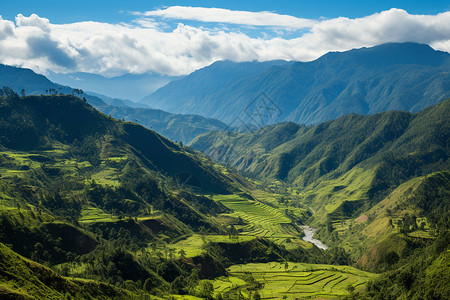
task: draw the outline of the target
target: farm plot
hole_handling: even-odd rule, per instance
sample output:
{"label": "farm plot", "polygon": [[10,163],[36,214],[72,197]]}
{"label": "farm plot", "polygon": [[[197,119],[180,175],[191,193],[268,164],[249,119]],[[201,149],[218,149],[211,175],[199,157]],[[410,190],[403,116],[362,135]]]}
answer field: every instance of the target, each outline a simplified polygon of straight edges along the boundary
{"label": "farm plot", "polygon": [[280,299],[286,295],[288,299],[303,298],[316,298],[320,297],[329,298],[337,298],[348,295],[348,287],[351,286],[358,289],[377,276],[377,275],[346,266],[339,266],[298,263],[289,263],[286,269],[284,263],[274,262],[257,264],[235,265],[229,268],[230,275],[237,278],[246,273],[251,273],[254,279],[264,284],[264,286],[260,293],[263,299]]}
{"label": "farm plot", "polygon": [[293,236],[285,231],[282,224],[290,224],[291,220],[284,215],[280,210],[257,201],[243,198],[237,195],[215,195],[214,200],[219,201],[234,211],[232,215],[236,217],[240,217],[246,221],[247,225],[235,226],[240,231],[240,235],[245,235],[279,239],[292,238]]}
{"label": "farm plot", "polygon": [[81,213],[81,217],[79,221],[81,223],[86,223],[105,222],[113,222],[118,220],[117,218],[101,210],[101,209],[90,206],[83,206],[82,212]]}
{"label": "farm plot", "polygon": [[238,243],[254,239],[254,236],[240,236],[236,238],[231,239],[225,235],[201,235],[195,234],[174,244],[170,244],[168,248],[174,249],[176,253],[180,253],[183,249],[185,257],[194,257],[199,255],[204,252],[203,246],[209,242],[235,243]]}

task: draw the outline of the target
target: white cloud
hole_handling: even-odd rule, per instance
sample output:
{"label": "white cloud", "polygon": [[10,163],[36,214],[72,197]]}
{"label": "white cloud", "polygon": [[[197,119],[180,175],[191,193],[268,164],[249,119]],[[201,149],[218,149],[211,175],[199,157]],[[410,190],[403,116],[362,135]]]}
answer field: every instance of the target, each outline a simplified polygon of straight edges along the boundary
{"label": "white cloud", "polygon": [[298,37],[289,39],[280,36],[275,38],[251,37],[235,28],[216,27],[212,28],[196,27],[180,23],[173,29],[167,30],[167,24],[147,18],[140,17],[129,24],[112,24],[96,22],[84,22],[56,25],[49,20],[32,14],[29,18],[19,14],[14,22],[0,18],[0,63],[28,67],[42,73],[50,70],[58,72],[77,71],[97,73],[105,75],[117,75],[129,72],[137,73],[152,72],[174,75],[186,74],[218,60],[228,59],[233,61],[268,60],[278,59],[306,61],[314,59],[330,51],[341,51],[384,43],[409,41],[429,44],[436,49],[450,52],[450,12],[433,15],[412,15],[403,10],[393,9],[357,19],[341,18],[316,21],[305,34],[298,31]]}
{"label": "white cloud", "polygon": [[14,23],[5,19],[4,21],[0,15],[0,40],[5,39],[13,35],[14,35]]}
{"label": "white cloud", "polygon": [[30,17],[26,17],[21,14],[18,14],[15,19],[18,26],[24,26],[37,27],[43,30],[44,31],[48,31],[50,28],[50,22],[47,18],[42,18],[35,14],[30,15]]}
{"label": "white cloud", "polygon": [[302,29],[300,28],[308,28],[319,22],[315,20],[299,18],[288,15],[282,15],[270,12],[256,12],[240,11],[218,8],[192,7],[177,6],[172,6],[167,8],[135,14],[140,15],[158,17],[162,17],[170,19],[185,20],[194,20],[204,22],[226,23],[243,25],[260,26],[275,26]]}

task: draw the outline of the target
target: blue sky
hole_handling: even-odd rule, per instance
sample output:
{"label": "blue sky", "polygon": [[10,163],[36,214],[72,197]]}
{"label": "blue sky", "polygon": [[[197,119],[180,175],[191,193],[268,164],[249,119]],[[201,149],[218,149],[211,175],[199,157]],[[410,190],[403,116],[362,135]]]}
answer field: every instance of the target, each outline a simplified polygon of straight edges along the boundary
{"label": "blue sky", "polygon": [[267,1],[262,0],[258,1],[235,0],[181,1],[116,0],[106,1],[87,0],[69,1],[39,0],[17,1],[2,1],[0,9],[0,15],[8,19],[12,19],[18,14],[29,15],[33,13],[46,18],[51,18],[54,23],[60,23],[92,20],[113,23],[130,20],[130,16],[123,12],[134,11],[145,11],[163,7],[176,5],[185,6],[214,7],[248,11],[272,11],[281,14],[287,14],[305,18],[317,18],[321,17],[332,18],[342,16],[352,18],[360,17],[392,8],[401,8],[412,14],[434,14],[450,10],[450,0],[381,0],[377,1],[343,0],[336,1],[325,0],[303,1],[289,0]]}
{"label": "blue sky", "polygon": [[352,0],[330,1],[317,0],[313,1],[235,1],[212,0],[208,1],[161,1],[126,0],[100,1],[91,0],[67,1],[11,1],[2,1],[0,8],[0,63],[30,68],[41,73],[52,72],[87,72],[110,76],[116,76],[128,73],[158,73],[170,75],[184,75],[219,60],[248,61],[254,60],[263,61],[278,59],[302,61],[311,61],[330,51],[343,51],[390,42],[415,42],[427,44],[437,50],[450,52],[450,1],[356,1]]}

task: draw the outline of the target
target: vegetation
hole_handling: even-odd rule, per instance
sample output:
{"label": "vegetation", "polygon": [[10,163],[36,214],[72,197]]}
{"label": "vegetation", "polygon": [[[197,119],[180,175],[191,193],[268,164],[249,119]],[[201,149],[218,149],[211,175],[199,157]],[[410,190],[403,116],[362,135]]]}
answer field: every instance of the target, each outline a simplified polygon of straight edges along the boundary
{"label": "vegetation", "polygon": [[[211,295],[211,285],[204,280],[227,275],[226,268],[237,263],[280,261],[328,262],[334,259],[330,256],[320,257],[321,251],[300,240],[301,231],[293,223],[304,215],[288,216],[285,210],[270,198],[282,196],[255,190],[252,183],[200,155],[135,124],[117,121],[98,112],[84,101],[73,96],[32,96],[20,97],[9,89],[3,89],[0,107],[1,114],[0,123],[0,172],[2,180],[0,184],[0,242],[10,247],[13,251],[47,267],[63,276],[87,279],[95,285],[114,285],[116,293],[164,295],[174,294]],[[30,297],[40,297],[46,294],[44,285],[24,291]],[[63,294],[77,297],[77,286],[69,285]],[[78,297],[89,297],[88,292]],[[26,284],[18,283],[16,287]]]}
{"label": "vegetation", "polygon": [[[425,286],[423,279],[433,269],[446,268],[442,258],[447,248],[444,237],[448,234],[448,216],[450,195],[448,153],[450,104],[448,100],[416,114],[391,112],[368,116],[349,115],[336,120],[309,127],[288,123],[264,127],[253,133],[211,133],[197,137],[192,146],[198,149],[207,149],[212,158],[225,163],[250,176],[257,176],[268,189],[284,190],[290,196],[278,203],[277,207],[307,207],[315,213],[310,220],[307,214],[300,219],[319,226],[318,237],[332,248],[341,247],[360,268],[378,272],[390,272],[389,279],[375,281],[367,294],[362,291],[354,292],[354,297],[377,297],[383,291],[386,298],[390,291],[399,298],[405,297],[444,298],[442,288],[437,293],[441,296],[435,296],[434,286],[443,284],[447,277],[443,274],[430,286]],[[417,268],[419,276],[411,276],[409,286],[401,285],[393,290],[388,289],[398,276],[404,276]],[[287,188],[280,181],[291,183]],[[433,252],[436,247],[441,250],[431,256]],[[416,259],[421,262],[416,265]]]}
{"label": "vegetation", "polygon": [[[242,278],[247,284],[235,287],[231,286],[222,289],[227,296],[242,294],[248,297],[257,291],[261,298],[274,298],[281,299],[284,295],[288,299],[304,297],[305,298],[336,297],[348,295],[349,290],[356,291],[363,290],[363,286],[371,280],[378,277],[374,274],[364,272],[354,268],[346,266],[339,266],[285,262],[281,263],[251,264],[243,265],[234,265],[229,269],[230,275],[236,278]],[[257,284],[251,286],[252,281]]]}
{"label": "vegetation", "polygon": [[[238,181],[238,175],[224,174],[215,170],[212,163],[189,152],[159,135],[134,124],[114,120],[99,113],[84,101],[72,96],[31,96],[19,98],[11,89],[3,89],[0,105],[1,116],[0,121],[0,168],[2,180],[0,184],[0,241],[11,246],[14,251],[54,269],[62,274],[107,282],[132,291],[166,293],[171,291],[170,284],[179,276],[189,277],[195,266],[182,261],[174,261],[173,255],[146,252],[150,244],[158,244],[164,253],[167,249],[165,245],[174,238],[195,232],[225,233],[226,229],[214,220],[214,216],[228,211],[225,207],[204,196],[192,194],[192,187],[207,192],[229,192],[243,188]],[[196,178],[196,187],[189,181],[178,182],[184,171]],[[39,296],[31,292],[30,297]]]}
{"label": "vegetation", "polygon": [[324,222],[327,216],[330,220],[354,217],[379,201],[400,184],[415,177],[426,175],[435,171],[448,170],[448,145],[443,141],[448,140],[450,107],[450,99],[416,114],[401,112],[388,112],[369,116],[349,115],[336,120],[309,127],[288,123],[264,127],[253,133],[229,134],[222,132],[213,132],[197,137],[191,145],[195,149],[207,149],[207,153],[213,158],[251,176],[256,176],[262,180],[277,180],[290,182],[298,191],[298,202],[310,206],[315,212],[317,218]]}
{"label": "vegetation", "polygon": [[[449,297],[448,280],[450,174],[448,164],[449,100],[415,114],[391,112],[368,116],[352,115],[310,127],[287,123],[265,127],[254,133],[212,133],[198,138],[194,145],[203,143],[224,154],[224,161],[254,179],[245,178],[190,148],[184,147],[134,123],[116,120],[97,111],[84,100],[71,95],[19,96],[10,88],[2,88],[0,96],[0,297],[15,299],[146,299],[160,297],[203,299],[321,298],[380,299],[391,298],[444,299]],[[302,223],[318,227],[317,235],[331,248],[324,251],[303,240]]]}
{"label": "vegetation", "polygon": [[29,260],[15,253],[8,248],[4,244],[0,243],[0,265],[1,269],[0,276],[0,297],[3,299],[120,299],[137,297],[138,295],[126,290],[107,284],[92,281],[75,279],[70,279],[62,277],[51,270],[39,264]]}

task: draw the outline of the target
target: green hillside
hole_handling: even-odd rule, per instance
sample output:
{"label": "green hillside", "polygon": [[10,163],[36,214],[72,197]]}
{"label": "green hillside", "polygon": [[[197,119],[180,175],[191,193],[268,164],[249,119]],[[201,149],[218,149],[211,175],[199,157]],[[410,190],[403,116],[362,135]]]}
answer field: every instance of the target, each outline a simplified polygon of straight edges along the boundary
{"label": "green hillside", "polygon": [[111,285],[90,281],[63,277],[44,266],[27,259],[19,255],[0,242],[0,298],[5,299],[62,299],[128,299],[132,299],[136,295],[126,290],[120,289]]}
{"label": "green hillside", "polygon": [[[31,299],[46,297],[100,298],[106,293],[167,296],[171,294],[187,294],[196,295],[204,280],[229,275],[227,268],[237,263],[264,263],[289,259],[296,262],[315,263],[344,263],[347,256],[336,249],[323,256],[321,251],[301,239],[302,231],[296,227],[296,221],[308,218],[306,208],[295,212],[288,205],[280,205],[273,199],[281,194],[256,189],[255,184],[198,153],[183,147],[137,124],[116,120],[101,113],[81,99],[63,95],[21,97],[4,87],[0,104],[0,241],[13,251],[59,274],[53,276],[66,276],[83,279],[75,282],[71,279],[54,287],[55,280],[41,281],[38,274],[22,278],[2,277],[0,283],[5,294],[22,294]],[[77,294],[77,286],[89,279],[93,286],[100,286],[98,293],[87,290]]]}
{"label": "green hillside", "polygon": [[[20,97],[7,87],[0,91],[0,295],[12,299],[147,299],[151,297],[191,299],[330,298],[370,299],[380,297],[440,299],[447,297],[450,194],[448,155],[450,99],[417,113],[389,112],[368,116],[350,115],[315,126],[302,126],[290,123],[268,126],[252,133],[214,132],[197,137],[192,146],[205,148],[212,157],[231,166],[227,168],[192,149],[173,142],[154,132],[134,123],[114,119],[99,112],[83,100],[70,95],[34,96]],[[305,223],[318,229],[315,236],[330,247],[324,251],[302,239]],[[244,178],[231,168],[253,177]]]}
{"label": "green hillside", "polygon": [[[388,112],[368,116],[350,115],[314,126],[305,126],[289,123],[268,126],[251,133],[213,132],[197,137],[191,145],[194,149],[202,150],[213,158],[259,180],[268,189],[278,186],[290,195],[284,202],[290,206],[306,208],[312,212],[312,217],[303,220],[319,228],[315,235],[333,249],[339,248],[349,255],[355,266],[384,274],[359,290],[348,287],[351,299],[445,299],[449,296],[446,282],[450,279],[448,260],[450,195],[449,150],[450,99],[415,114],[403,112]],[[283,288],[287,285],[295,287],[298,282],[291,278],[292,283],[285,283],[277,288],[270,288],[266,293],[290,294]],[[312,288],[311,293],[319,293],[325,289],[318,287]]]}
{"label": "green hillside", "polygon": [[290,123],[268,126],[251,133],[212,132],[198,137],[190,144],[194,149],[202,150],[212,158],[237,169],[245,174],[264,180],[280,180],[290,183],[299,190],[298,201],[311,207],[318,215],[327,216],[350,217],[362,209],[368,209],[402,183],[415,177],[425,175],[435,171],[448,170],[450,107],[450,101],[446,100],[442,103],[415,114],[404,112],[387,112],[370,116],[350,115],[314,126],[307,127]]}
{"label": "green hillside", "polygon": [[[65,275],[74,274],[78,277],[108,282],[131,291],[139,290],[157,293],[167,293],[174,278],[166,277],[163,272],[155,273],[158,265],[164,266],[170,262],[167,257],[161,261],[154,256],[142,256],[142,249],[150,248],[149,244],[157,244],[159,249],[167,249],[165,245],[173,239],[192,234],[196,232],[224,234],[227,229],[216,220],[217,214],[229,212],[227,208],[204,196],[193,194],[192,190],[208,193],[230,193],[244,189],[240,182],[245,182],[232,172],[225,173],[215,168],[213,163],[186,150],[163,137],[134,123],[121,122],[101,114],[84,101],[72,96],[30,96],[20,98],[10,90],[2,89],[3,97],[0,101],[0,224],[0,242],[7,244],[15,251],[37,262],[44,264]],[[188,276],[194,267],[179,261],[175,271],[169,273]],[[150,282],[144,290],[144,282],[151,276],[160,288],[156,292]],[[39,286],[29,292],[29,297],[40,297]]]}

